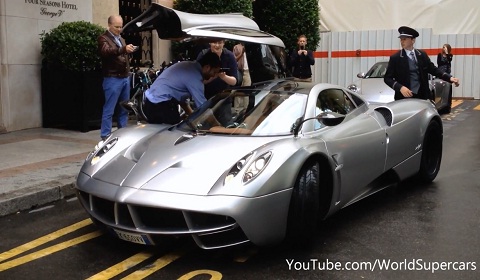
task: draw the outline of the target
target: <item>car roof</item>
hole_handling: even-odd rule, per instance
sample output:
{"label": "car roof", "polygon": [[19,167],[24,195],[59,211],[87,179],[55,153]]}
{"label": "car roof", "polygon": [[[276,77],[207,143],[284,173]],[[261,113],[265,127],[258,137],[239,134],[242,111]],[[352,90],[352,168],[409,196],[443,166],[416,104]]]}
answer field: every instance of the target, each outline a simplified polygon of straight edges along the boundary
{"label": "car roof", "polygon": [[145,31],[156,30],[160,39],[180,41],[202,40],[211,41],[216,41],[220,39],[229,39],[239,41],[285,47],[283,41],[277,37],[266,32],[260,30],[256,22],[249,18],[239,13],[217,14],[196,14],[179,11],[162,5],[157,3],[152,3],[150,7],[139,16],[126,24],[123,29],[123,33],[131,33]]}

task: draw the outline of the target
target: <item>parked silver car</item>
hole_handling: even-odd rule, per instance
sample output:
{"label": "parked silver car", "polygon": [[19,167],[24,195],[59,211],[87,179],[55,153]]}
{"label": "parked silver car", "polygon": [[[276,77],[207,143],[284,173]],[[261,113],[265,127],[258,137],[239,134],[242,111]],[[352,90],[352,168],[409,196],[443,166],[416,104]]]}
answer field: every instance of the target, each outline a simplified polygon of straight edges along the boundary
{"label": "parked silver car", "polygon": [[[360,96],[338,85],[296,82],[288,77],[256,83],[249,87],[230,88],[210,99],[184,120],[176,125],[142,124],[117,130],[104,142],[88,155],[78,175],[76,185],[79,201],[93,220],[120,239],[143,244],[157,244],[166,237],[191,237],[200,248],[211,249],[250,243],[261,246],[279,243],[287,237],[294,241],[303,242],[313,237],[318,220],[326,218],[347,206],[413,175],[426,182],[434,180],[441,166],[443,131],[441,118],[432,103],[424,100],[412,99],[383,104],[369,104]],[[212,34],[208,29],[220,24],[215,34],[215,38],[232,36],[234,27],[223,21],[224,15],[198,15],[179,12],[153,3],[143,16],[150,20],[158,20],[150,27],[160,30],[164,23],[180,22],[170,36],[192,37],[188,32],[206,38]],[[219,108],[232,99],[243,106],[232,108],[233,117],[228,125],[221,125],[216,118]],[[242,31],[244,40],[259,40],[259,37],[248,38],[256,28],[250,24],[250,19],[237,15],[233,25]],[[185,30],[182,23],[184,19],[196,22]],[[257,34],[271,39],[270,35],[258,31]],[[134,26],[143,26],[141,21],[133,21]],[[202,26],[207,20],[208,27]]]}
{"label": "parked silver car", "polygon": [[[384,83],[384,77],[387,69],[388,61],[376,62],[366,73],[357,73],[358,80],[348,86],[347,88],[362,95],[367,100],[371,102],[389,102],[394,101],[394,90]],[[452,101],[452,84],[437,78],[431,77],[429,84],[432,94],[432,101],[434,101],[436,108],[441,114],[450,113]]]}

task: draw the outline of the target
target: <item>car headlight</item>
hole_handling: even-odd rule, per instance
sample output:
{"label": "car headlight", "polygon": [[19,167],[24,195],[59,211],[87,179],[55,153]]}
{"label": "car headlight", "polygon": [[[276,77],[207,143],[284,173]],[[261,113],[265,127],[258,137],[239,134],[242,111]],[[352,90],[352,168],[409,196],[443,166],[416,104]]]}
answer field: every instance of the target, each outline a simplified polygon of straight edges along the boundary
{"label": "car headlight", "polygon": [[104,143],[100,143],[96,146],[94,151],[89,155],[89,158],[91,158],[90,162],[92,166],[96,164],[101,158],[104,155],[110,150],[112,149],[114,145],[118,142],[118,137],[114,137],[116,138],[107,139]]}
{"label": "car headlight", "polygon": [[[245,170],[242,180],[242,183],[246,184],[255,178],[263,171],[270,161],[273,152],[269,151],[262,154],[254,159],[248,166]],[[253,154],[251,153],[239,160],[230,170],[225,179],[224,183],[226,184],[237,176],[244,168],[251,158]]]}
{"label": "car headlight", "polygon": [[356,93],[360,91],[360,88],[355,84],[351,84],[346,88],[350,90],[351,90],[351,91]]}

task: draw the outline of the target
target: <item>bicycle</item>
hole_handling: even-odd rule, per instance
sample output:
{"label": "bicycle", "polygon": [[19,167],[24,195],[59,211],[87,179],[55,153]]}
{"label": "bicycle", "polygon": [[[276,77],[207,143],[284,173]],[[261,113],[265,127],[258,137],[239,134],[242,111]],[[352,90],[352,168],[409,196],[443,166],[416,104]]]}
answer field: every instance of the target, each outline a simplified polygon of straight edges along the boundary
{"label": "bicycle", "polygon": [[[131,84],[132,85],[131,92],[131,98],[127,101],[121,102],[120,105],[128,111],[134,113],[136,120],[137,124],[142,124],[143,121],[148,123],[148,119],[145,114],[143,108],[146,99],[145,95],[145,91],[150,87],[158,76],[166,69],[174,64],[184,60],[177,60],[175,61],[170,61],[168,64],[164,61],[161,66],[158,70],[154,68],[152,63],[147,62],[143,65],[150,66],[146,69],[142,70],[137,67],[131,69],[132,73]],[[179,111],[181,115],[185,115],[183,110],[179,105]]]}
{"label": "bicycle", "polygon": [[[128,111],[133,112],[135,116],[137,124],[141,124],[143,121],[148,123],[148,119],[143,111],[143,107],[145,103],[145,92],[149,87],[152,83],[147,71],[138,70],[137,72],[132,74],[133,78],[132,79],[136,83],[132,83],[132,87],[131,91],[133,94],[129,100],[120,103],[120,105]],[[138,79],[134,79],[136,74]]]}

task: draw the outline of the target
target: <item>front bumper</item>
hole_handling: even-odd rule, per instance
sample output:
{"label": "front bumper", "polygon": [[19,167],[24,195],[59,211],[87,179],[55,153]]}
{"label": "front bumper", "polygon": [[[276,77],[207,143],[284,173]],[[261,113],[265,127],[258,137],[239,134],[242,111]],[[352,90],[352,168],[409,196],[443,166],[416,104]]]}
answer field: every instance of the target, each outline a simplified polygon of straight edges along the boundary
{"label": "front bumper", "polygon": [[121,230],[138,234],[145,234],[150,236],[154,239],[164,236],[191,236],[199,247],[209,249],[227,247],[249,242],[261,246],[278,243],[284,240],[291,193],[291,189],[259,197],[249,198],[245,197],[221,195],[213,196],[204,196],[162,192],[121,187],[93,179],[84,173],[80,173],[77,179],[78,197],[82,205],[91,217],[97,222],[109,228]]}

